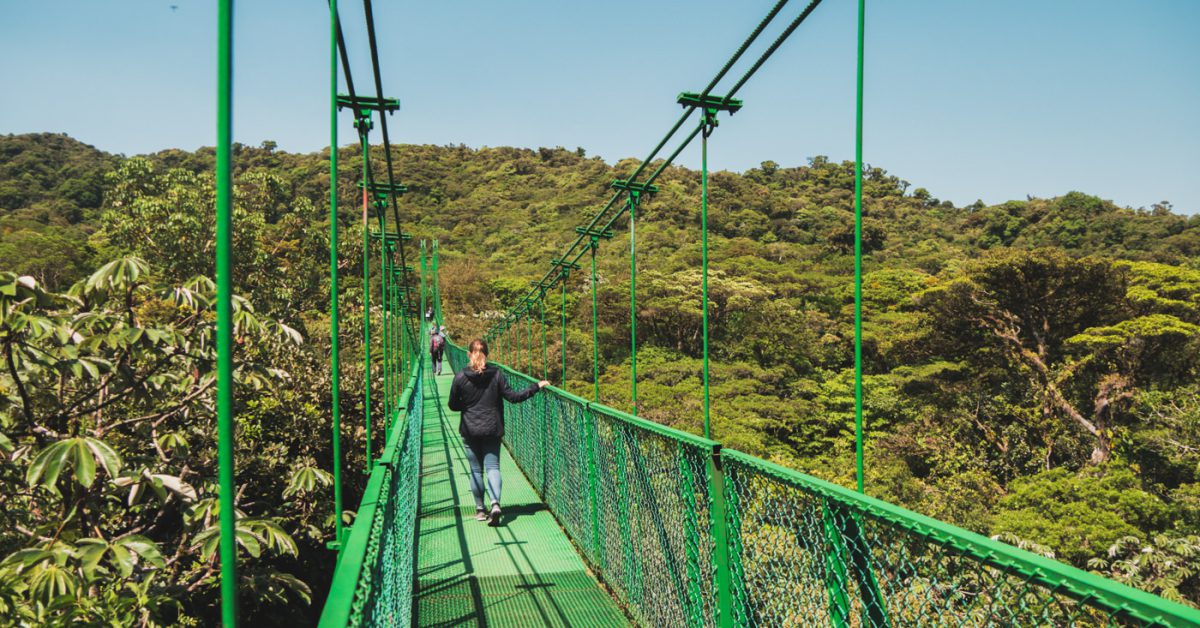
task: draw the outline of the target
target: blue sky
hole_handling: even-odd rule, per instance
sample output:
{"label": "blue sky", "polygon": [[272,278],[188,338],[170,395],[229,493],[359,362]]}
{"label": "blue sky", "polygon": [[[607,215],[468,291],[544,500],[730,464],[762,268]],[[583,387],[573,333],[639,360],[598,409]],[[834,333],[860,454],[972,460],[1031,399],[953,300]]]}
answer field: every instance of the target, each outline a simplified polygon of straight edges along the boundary
{"label": "blue sky", "polygon": [[[1086,191],[1134,208],[1169,199],[1180,213],[1200,213],[1200,2],[1193,0],[868,0],[865,160],[959,204]],[[609,160],[643,156],[677,116],[676,93],[701,89],[771,5],[773,0],[573,1],[375,2],[386,94],[401,99],[403,109],[389,121],[395,143],[582,147]],[[1,0],[0,13],[0,133],[63,131],[105,150],[127,154],[211,145],[215,134],[215,3],[210,0]],[[855,1],[827,0],[740,93],[746,108],[722,124],[710,143],[710,165],[740,171],[766,160],[798,166],[814,155],[853,158]],[[314,151],[328,145],[328,14],[323,0],[242,0],[236,10],[235,138],[250,145],[273,139],[285,150]],[[369,63],[360,2],[341,0],[358,85],[369,86]],[[340,137],[353,142],[349,116],[344,116]],[[680,163],[696,168],[700,157],[689,150]]]}

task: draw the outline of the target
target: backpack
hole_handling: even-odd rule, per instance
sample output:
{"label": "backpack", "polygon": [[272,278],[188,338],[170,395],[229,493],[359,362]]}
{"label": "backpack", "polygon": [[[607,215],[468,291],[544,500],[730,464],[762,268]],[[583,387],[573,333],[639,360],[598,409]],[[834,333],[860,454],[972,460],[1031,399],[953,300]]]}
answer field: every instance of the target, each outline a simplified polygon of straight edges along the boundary
{"label": "backpack", "polygon": [[433,352],[439,352],[443,349],[444,341],[444,337],[439,334],[431,338],[430,349]]}

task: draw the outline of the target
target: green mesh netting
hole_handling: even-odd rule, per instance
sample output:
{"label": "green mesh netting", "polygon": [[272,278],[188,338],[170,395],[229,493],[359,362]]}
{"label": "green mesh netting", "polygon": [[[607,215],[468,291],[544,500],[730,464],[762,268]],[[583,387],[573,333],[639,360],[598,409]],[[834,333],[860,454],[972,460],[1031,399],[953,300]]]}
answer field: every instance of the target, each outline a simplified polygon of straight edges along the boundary
{"label": "green mesh netting", "polygon": [[[506,404],[506,446],[584,557],[634,619],[644,625],[833,626],[1011,626],[1200,625],[1193,610],[850,491],[684,433],[674,431],[556,390],[524,404]],[[465,350],[451,344],[448,357],[456,372],[467,363]],[[514,388],[536,380],[506,368]],[[731,615],[722,622],[721,574],[728,583],[724,603]],[[720,486],[722,506],[714,504],[712,486]]]}
{"label": "green mesh netting", "polygon": [[424,369],[418,366],[404,412],[392,429],[401,430],[391,456],[379,462],[387,467],[366,546],[365,560],[354,595],[349,626],[410,626],[412,618],[412,598],[414,566],[414,537],[417,508],[423,419]]}

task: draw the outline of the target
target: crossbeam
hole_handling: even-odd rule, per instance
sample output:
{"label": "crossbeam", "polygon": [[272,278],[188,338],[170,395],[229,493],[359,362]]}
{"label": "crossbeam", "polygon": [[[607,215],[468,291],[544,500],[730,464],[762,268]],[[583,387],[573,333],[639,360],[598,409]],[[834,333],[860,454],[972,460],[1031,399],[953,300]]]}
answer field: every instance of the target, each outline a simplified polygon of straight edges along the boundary
{"label": "crossbeam", "polygon": [[583,227],[576,227],[576,233],[585,236],[589,236],[594,239],[602,238],[605,239],[612,239],[614,235],[612,229],[599,229]]}
{"label": "crossbeam", "polygon": [[368,191],[377,195],[385,195],[382,197],[386,199],[386,195],[401,195],[409,191],[408,185],[370,181],[372,182],[365,182],[359,181],[359,187],[360,189],[365,187]]}
{"label": "crossbeam", "polygon": [[[405,241],[410,241],[413,237],[412,233],[405,232],[399,233],[392,231],[388,231],[383,236],[387,242],[395,242],[401,239]],[[370,237],[374,240],[379,240],[381,236],[379,231],[373,229],[370,233]]]}
{"label": "crossbeam", "polygon": [[399,110],[400,106],[399,100],[394,98],[383,98],[357,95],[351,96],[343,94],[338,94],[337,99],[338,109],[351,108],[359,113],[367,111],[393,112]]}
{"label": "crossbeam", "polygon": [[639,183],[621,179],[616,179],[611,183],[610,187],[614,189],[626,190],[632,193],[656,194],[659,190],[658,186],[651,184]]}
{"label": "crossbeam", "polygon": [[684,92],[679,94],[676,101],[683,107],[701,108],[711,112],[720,111],[726,111],[731,114],[735,113],[743,107],[743,100],[711,95],[702,96],[697,93]]}

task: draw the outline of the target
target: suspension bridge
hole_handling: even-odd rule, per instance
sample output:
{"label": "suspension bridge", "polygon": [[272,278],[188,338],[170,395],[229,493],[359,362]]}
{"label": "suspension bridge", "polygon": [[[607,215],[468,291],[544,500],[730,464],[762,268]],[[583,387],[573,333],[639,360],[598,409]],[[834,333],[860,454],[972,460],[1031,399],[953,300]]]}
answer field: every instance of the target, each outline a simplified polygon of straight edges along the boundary
{"label": "suspension bridge", "polygon": [[[593,400],[565,391],[566,351],[561,349],[560,387],[551,386],[527,403],[506,407],[505,458],[507,493],[504,525],[492,528],[474,521],[456,415],[445,405],[451,374],[434,375],[423,345],[429,326],[443,322],[437,242],[421,242],[417,253],[403,226],[396,198],[407,191],[395,171],[387,122],[400,103],[384,94],[371,0],[363,0],[375,96],[355,89],[336,0],[330,0],[330,146],[336,148],[339,110],[352,114],[363,156],[361,181],[364,305],[365,443],[342,443],[339,331],[337,150],[330,150],[330,285],[334,503],[336,568],[320,622],[322,626],[619,626],[1200,625],[1198,611],[870,497],[863,492],[862,359],[862,90],[864,2],[859,0],[855,219],[855,328],[857,491],[823,481],[723,446],[709,426],[708,236],[708,143],[719,123],[744,107],[737,93],[822,3],[812,0],[796,10],[778,36],[749,62],[742,59],[770,24],[793,8],[779,0],[703,89],[678,95],[681,116],[628,177],[610,182],[612,196],[548,265],[548,270],[486,334],[513,385],[549,377],[553,311],[547,321],[547,296],[562,290],[561,347],[566,347],[566,281],[591,260]],[[661,173],[698,137],[701,144],[701,197],[697,226],[701,265],[703,437],[637,417],[637,211]],[[234,492],[231,274],[232,0],[221,0],[218,23],[217,282],[222,619],[228,627],[238,622]],[[595,251],[624,225],[628,231],[632,407],[625,411],[601,404],[596,316]],[[364,447],[368,479],[352,525],[343,526],[342,455],[347,446]],[[382,131],[384,174],[368,158],[376,121]],[[455,372],[465,367],[466,351],[451,341],[446,351]],[[731,85],[727,79],[735,66],[747,68]],[[339,64],[347,91],[340,92]]]}

